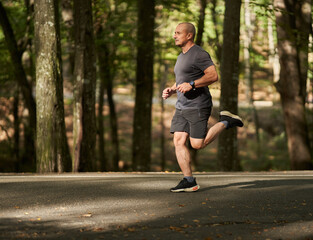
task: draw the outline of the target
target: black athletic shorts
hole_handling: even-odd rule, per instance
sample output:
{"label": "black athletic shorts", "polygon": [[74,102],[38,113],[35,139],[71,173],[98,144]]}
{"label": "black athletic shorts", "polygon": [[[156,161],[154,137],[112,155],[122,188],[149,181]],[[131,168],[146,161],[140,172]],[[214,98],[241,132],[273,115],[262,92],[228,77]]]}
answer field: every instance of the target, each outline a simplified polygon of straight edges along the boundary
{"label": "black athletic shorts", "polygon": [[202,109],[176,109],[176,111],[172,120],[170,131],[171,133],[178,132],[184,132],[188,133],[190,137],[200,139],[204,139],[207,133],[207,128],[208,120],[211,114],[211,108],[204,108]]}

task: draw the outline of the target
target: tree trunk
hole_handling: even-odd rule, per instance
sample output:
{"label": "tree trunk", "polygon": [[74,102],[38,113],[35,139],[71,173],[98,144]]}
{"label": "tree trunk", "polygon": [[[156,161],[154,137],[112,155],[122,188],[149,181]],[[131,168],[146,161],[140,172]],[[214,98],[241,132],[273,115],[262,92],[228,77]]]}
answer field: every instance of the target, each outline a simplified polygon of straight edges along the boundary
{"label": "tree trunk", "polygon": [[[159,79],[160,85],[159,93],[160,101],[160,105],[161,109],[160,116],[160,126],[161,132],[160,141],[160,145],[161,151],[160,149],[161,155],[161,170],[164,171],[165,171],[166,165],[166,152],[165,154],[166,148],[166,143],[165,134],[164,113],[165,111],[164,100],[162,97],[162,93],[168,81],[169,64],[164,60],[160,58],[159,61],[159,73],[160,81]],[[162,73],[161,68],[162,68],[163,72],[163,76]],[[164,62],[164,65],[162,65],[162,62]],[[164,67],[164,70],[163,68],[161,67]]]}
{"label": "tree trunk", "polygon": [[[106,90],[109,108],[110,133],[112,145],[112,151],[110,151],[112,156],[112,165],[110,166],[114,171],[118,171],[119,169],[120,151],[118,133],[118,119],[115,107],[115,103],[113,97],[113,90],[114,86],[113,82],[117,68],[117,64],[115,60],[119,60],[116,57],[116,51],[120,44],[120,41],[112,41],[112,39],[116,39],[118,32],[116,28],[116,24],[111,24],[121,17],[117,17],[125,15],[119,11],[118,1],[114,1],[114,3],[106,10],[108,11],[101,14],[99,13],[94,14],[97,16],[101,16],[100,18],[95,20],[96,24],[95,25],[97,29],[97,50],[99,66],[100,84],[100,89],[103,95],[105,90]],[[96,8],[96,12],[101,10],[101,8]],[[99,119],[99,125],[101,124]]]}
{"label": "tree trunk", "polygon": [[25,135],[29,148],[27,151],[28,154],[26,163],[31,171],[35,169],[35,145],[36,123],[36,104],[34,99],[32,95],[32,90],[31,86],[28,82],[26,76],[24,66],[23,68],[21,57],[22,57],[22,53],[18,48],[17,42],[12,28],[8,18],[5,9],[0,1],[0,23],[2,27],[5,38],[6,43],[10,54],[13,67],[14,71],[15,78],[19,86],[25,101],[26,108],[28,109],[29,115],[29,128],[30,134],[26,133]]}
{"label": "tree trunk", "polygon": [[98,155],[99,155],[98,159],[101,171],[107,171],[108,169],[108,162],[106,154],[106,143],[104,133],[105,135],[104,124],[103,110],[104,104],[104,96],[105,88],[102,78],[100,82],[99,92],[98,111],[98,117],[97,115],[98,123],[98,132],[97,130],[98,136]]}
{"label": "tree trunk", "polygon": [[[105,62],[101,47],[98,47],[97,50],[98,63],[99,67],[100,82],[99,91],[98,112],[98,151],[99,157],[100,167],[102,171],[107,171],[108,169],[108,159],[105,153],[105,149],[106,145],[104,134],[105,134],[104,127],[104,122],[103,111],[104,103],[105,83],[107,78],[106,73],[107,75],[106,68],[106,62]],[[102,40],[101,39],[101,35],[97,33],[96,35],[98,41]]]}
{"label": "tree trunk", "polygon": [[113,167],[114,171],[118,171],[119,169],[119,164],[118,166],[120,156],[119,155],[119,147],[118,130],[118,126],[117,115],[115,109],[115,104],[113,98],[113,80],[111,75],[107,80],[107,86],[106,84],[107,90],[108,101],[110,112],[110,119],[111,133],[112,139],[113,153],[112,151],[113,157]]}
{"label": "tree trunk", "polygon": [[19,148],[20,142],[20,130],[19,126],[20,124],[20,120],[18,112],[19,108],[19,87],[17,87],[14,94],[13,110],[14,124],[14,148],[13,146],[14,151],[14,155],[16,163],[15,166],[15,171],[18,172],[19,172],[20,166],[20,146]]}
{"label": "tree trunk", "polygon": [[64,47],[66,52],[65,51],[66,56],[63,60],[63,75],[65,79],[72,80],[74,67],[74,59],[75,55],[74,40],[74,19],[73,4],[73,0],[61,0],[61,7],[62,11],[61,12],[62,18],[66,28],[65,35],[66,33],[66,40],[67,40]]}
{"label": "tree trunk", "polygon": [[96,72],[96,63],[94,39],[93,28],[92,13],[91,0],[74,0],[75,42],[75,55],[74,78],[74,102],[73,125],[73,132],[74,166],[73,171],[92,171],[95,167],[95,155],[96,133],[95,102]]}
{"label": "tree trunk", "polygon": [[151,154],[151,111],[152,107],[153,85],[154,39],[155,8],[155,0],[148,1],[140,0],[138,2],[138,44],[136,78],[136,91],[134,115],[133,130],[133,144],[132,148],[133,152],[132,161],[134,170],[146,171],[150,170]]}
{"label": "tree trunk", "polygon": [[200,9],[198,22],[197,29],[198,27],[197,32],[196,41],[195,43],[200,46],[202,45],[203,41],[202,41],[204,29],[205,13],[206,8],[207,4],[207,0],[200,0]]}
{"label": "tree trunk", "polygon": [[61,57],[58,8],[58,1],[35,1],[35,38],[36,60],[36,92],[37,114],[37,146],[36,150],[37,158],[37,172],[61,172],[70,170],[71,161],[69,151],[65,130],[63,94],[63,83],[61,67],[62,66]]}
{"label": "tree trunk", "polygon": [[257,143],[257,153],[258,159],[261,159],[261,141],[259,131],[259,122],[257,110],[254,104],[254,92],[253,69],[253,65],[250,57],[250,53],[252,50],[251,42],[252,40],[253,31],[251,21],[251,19],[250,0],[246,0],[244,3],[245,28],[242,32],[244,45],[244,50],[243,48],[244,56],[244,63],[245,69],[244,74],[244,78],[246,86],[246,99],[249,103],[249,105],[252,110],[253,114],[253,118],[255,127],[255,131]]}
{"label": "tree trunk", "polygon": [[[240,14],[241,0],[235,0],[233,1],[226,1],[225,17],[224,22],[223,45],[221,69],[221,89],[220,110],[228,110],[235,114],[238,112],[238,97],[239,53],[239,41],[240,19]],[[218,152],[218,158],[220,170],[226,171],[239,170],[240,168],[237,145],[237,129],[234,128],[223,132],[219,137]]]}
{"label": "tree trunk", "polygon": [[276,85],[277,90],[280,93],[285,122],[288,141],[288,148],[291,165],[291,169],[296,170],[301,170],[312,169],[312,161],[309,142],[308,129],[305,113],[306,84],[308,65],[308,43],[311,19],[311,0],[302,1],[282,0],[275,0],[274,7],[280,10],[275,12],[277,28],[278,51],[281,67],[280,74],[280,78]]}
{"label": "tree trunk", "polygon": [[[115,108],[115,104],[113,98],[113,77],[111,73],[112,72],[111,68],[112,66],[110,58],[110,51],[108,46],[104,43],[98,47],[98,51],[99,67],[101,82],[101,86],[102,84],[104,89],[106,87],[108,100],[110,114],[109,116],[110,120],[111,132],[112,145],[113,151],[112,150],[113,167],[114,171],[118,171],[119,167],[118,165],[120,156],[119,152],[118,125],[117,116]],[[99,43],[101,40],[101,35],[99,35]]]}
{"label": "tree trunk", "polygon": [[250,102],[251,103],[250,99],[253,97],[252,94],[252,90],[250,87],[251,66],[250,61],[251,40],[252,34],[250,15],[250,10],[249,3],[250,5],[250,0],[246,0],[244,4],[244,15],[245,23],[243,31],[243,37],[244,47],[243,51],[244,59],[244,79],[246,87],[245,93],[246,97],[246,100]]}
{"label": "tree trunk", "polygon": [[165,149],[165,139],[166,141],[164,133],[165,132],[164,117],[165,108],[164,103],[164,99],[162,98],[160,99],[161,111],[161,116],[160,120],[161,130],[161,136],[160,140],[161,150],[161,170],[164,171],[165,171],[166,166]]}
{"label": "tree trunk", "polygon": [[271,66],[272,67],[273,81],[274,84],[278,82],[279,80],[279,74],[280,70],[279,57],[276,50],[275,45],[273,29],[273,20],[272,18],[268,18],[268,30],[269,54],[269,63]]}

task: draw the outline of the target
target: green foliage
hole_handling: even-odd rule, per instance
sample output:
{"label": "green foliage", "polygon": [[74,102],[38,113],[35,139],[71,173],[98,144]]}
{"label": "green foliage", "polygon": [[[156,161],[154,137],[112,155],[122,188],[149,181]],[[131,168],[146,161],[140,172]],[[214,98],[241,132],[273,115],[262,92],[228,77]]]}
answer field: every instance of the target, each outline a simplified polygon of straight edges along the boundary
{"label": "green foliage", "polygon": [[239,138],[240,153],[242,166],[244,170],[251,171],[285,170],[288,170],[290,165],[289,161],[287,143],[287,138],[285,133],[283,117],[281,109],[273,107],[275,108],[263,108],[257,110],[259,121],[259,143],[256,138],[255,129],[252,117],[253,113],[251,108],[242,109],[241,113],[245,123],[246,133],[245,137]]}
{"label": "green foliage", "polygon": [[27,9],[25,5],[25,2],[21,0],[17,0],[13,1],[3,1],[3,4],[6,10],[7,15],[12,26],[16,37],[16,40],[22,39],[25,35],[27,24],[26,26],[28,16],[27,11]]}
{"label": "green foliage", "polygon": [[0,67],[1,65],[0,72],[0,97],[5,97],[7,98],[11,96],[12,92],[8,91],[10,88],[11,90],[13,85],[14,87],[13,76],[13,75],[10,56],[7,50],[6,45],[0,38]]}
{"label": "green foliage", "polygon": [[[20,0],[21,1],[14,0],[16,1],[3,1],[3,4],[6,10],[6,12],[14,32],[16,40],[21,51],[24,51],[25,43],[26,33],[30,39],[33,37],[31,33],[33,28],[31,23],[29,28],[27,22],[28,16],[27,9],[25,5],[24,1]],[[14,77],[10,54],[7,48],[3,32],[0,26],[0,67],[1,65],[0,72],[0,96],[11,97],[15,90],[15,87],[11,87],[16,85]]]}
{"label": "green foliage", "polygon": [[136,26],[136,1],[123,1],[99,0],[94,2],[94,14],[95,30],[99,36],[96,41],[96,45],[101,48],[108,48],[110,53],[109,57],[110,61],[111,76],[113,76],[116,84],[122,83],[127,84],[134,81],[136,38],[136,32],[134,26]]}

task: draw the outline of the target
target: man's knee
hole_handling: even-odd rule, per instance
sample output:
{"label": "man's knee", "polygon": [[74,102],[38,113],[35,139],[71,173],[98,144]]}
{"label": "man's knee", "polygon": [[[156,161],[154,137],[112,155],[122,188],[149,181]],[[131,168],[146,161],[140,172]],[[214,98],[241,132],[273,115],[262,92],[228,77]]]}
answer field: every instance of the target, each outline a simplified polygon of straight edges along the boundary
{"label": "man's knee", "polygon": [[202,139],[192,139],[191,137],[190,142],[190,143],[192,147],[193,148],[197,150],[202,149],[204,146],[204,140]]}
{"label": "man's knee", "polygon": [[177,147],[184,146],[186,143],[188,136],[188,134],[180,133],[174,133],[174,137],[173,140],[175,147]]}
{"label": "man's knee", "polygon": [[198,150],[203,148],[202,143],[201,145],[197,144],[191,144],[192,148]]}

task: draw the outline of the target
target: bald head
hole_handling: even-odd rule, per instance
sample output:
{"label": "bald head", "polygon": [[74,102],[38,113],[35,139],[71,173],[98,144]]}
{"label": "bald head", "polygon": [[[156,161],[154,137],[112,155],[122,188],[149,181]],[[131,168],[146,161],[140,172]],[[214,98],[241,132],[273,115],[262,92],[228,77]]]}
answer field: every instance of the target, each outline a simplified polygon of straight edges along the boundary
{"label": "bald head", "polygon": [[194,25],[191,23],[187,22],[184,22],[179,24],[179,25],[183,26],[184,30],[188,33],[192,34],[192,40],[194,40],[196,34],[196,30]]}

